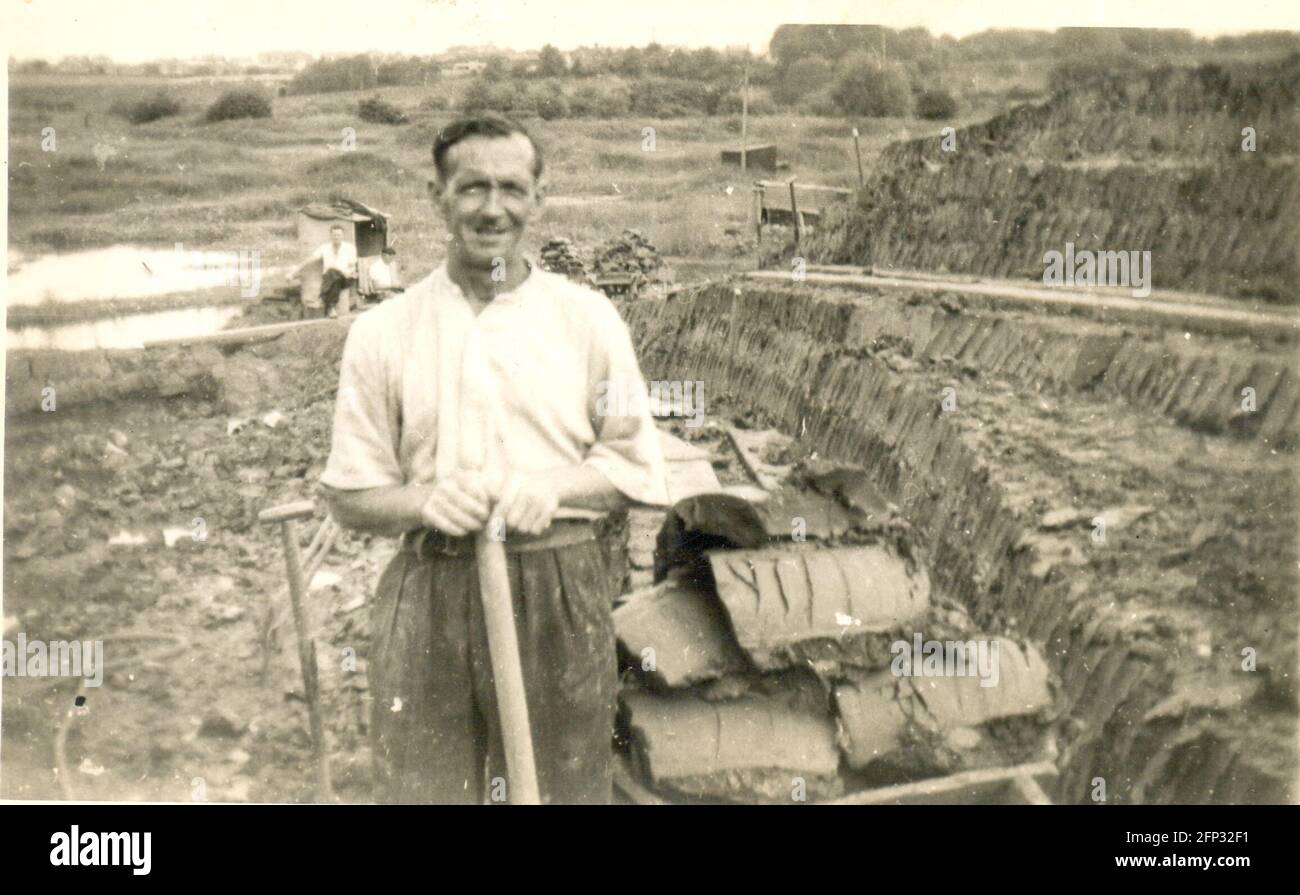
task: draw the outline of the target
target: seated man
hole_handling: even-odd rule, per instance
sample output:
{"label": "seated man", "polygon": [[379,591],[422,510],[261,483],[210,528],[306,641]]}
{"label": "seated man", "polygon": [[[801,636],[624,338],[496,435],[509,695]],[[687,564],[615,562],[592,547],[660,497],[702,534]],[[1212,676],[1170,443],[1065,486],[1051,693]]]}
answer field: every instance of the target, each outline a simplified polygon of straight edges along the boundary
{"label": "seated man", "polygon": [[320,246],[298,266],[293,276],[298,275],[305,266],[319,260],[322,265],[322,278],[320,286],[320,297],[326,314],[330,317],[338,317],[336,306],[343,290],[355,285],[357,273],[357,255],[355,246],[343,240],[344,230],[342,225],[336,224],[330,227],[330,241]]}
{"label": "seated man", "polygon": [[372,262],[368,269],[368,276],[369,286],[368,297],[379,300],[404,291],[399,284],[395,249],[388,247],[383,250],[381,257]]}

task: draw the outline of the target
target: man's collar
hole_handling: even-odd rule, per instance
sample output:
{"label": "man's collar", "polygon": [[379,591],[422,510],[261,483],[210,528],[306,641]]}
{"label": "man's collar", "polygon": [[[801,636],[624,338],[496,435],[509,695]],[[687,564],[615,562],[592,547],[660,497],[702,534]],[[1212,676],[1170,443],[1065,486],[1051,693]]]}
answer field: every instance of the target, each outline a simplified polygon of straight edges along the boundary
{"label": "man's collar", "polygon": [[[497,294],[488,305],[516,305],[521,303],[537,288],[542,270],[538,264],[524,255],[523,260],[528,269],[527,275],[514,289]],[[447,260],[444,260],[434,272],[442,287],[468,304],[468,297],[458,284],[450,277]]]}

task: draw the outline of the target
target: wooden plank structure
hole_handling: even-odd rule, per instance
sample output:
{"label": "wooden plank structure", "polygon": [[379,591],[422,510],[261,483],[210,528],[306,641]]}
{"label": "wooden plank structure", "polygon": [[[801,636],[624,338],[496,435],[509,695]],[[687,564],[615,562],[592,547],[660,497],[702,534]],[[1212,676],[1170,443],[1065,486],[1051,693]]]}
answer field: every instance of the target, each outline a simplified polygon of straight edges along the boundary
{"label": "wooden plank structure", "polygon": [[927,804],[1053,804],[1035,778],[1048,778],[1057,776],[1057,768],[1051,760],[1000,768],[980,769],[893,786],[863,790],[826,803],[840,805]]}
{"label": "wooden plank structure", "polygon": [[[793,180],[787,181],[755,181],[753,188],[756,226],[761,230],[763,225],[770,224],[796,226],[796,219],[805,230],[819,220],[823,209],[831,203],[849,200],[855,193],[851,189],[812,184],[801,184]],[[790,205],[774,204],[771,200],[773,196],[791,196]]]}
{"label": "wooden plank structure", "polygon": [[[973,804],[1046,805],[1053,804],[1038,780],[1056,778],[1058,770],[1052,761],[1040,761],[1007,767],[985,768],[897,785],[859,790],[841,798],[809,804],[848,805],[966,805]],[[634,763],[620,756],[616,760],[614,787],[623,797],[636,804],[674,805],[673,800],[647,786],[638,777]],[[694,800],[680,799],[684,803]]]}
{"label": "wooden plank structure", "polygon": [[[796,246],[800,243],[804,235],[819,222],[822,212],[829,204],[849,201],[855,193],[852,189],[813,184],[798,184],[793,178],[788,181],[755,181],[752,188],[753,196],[751,215],[761,258],[761,247],[764,225],[790,226],[795,232]],[[774,197],[789,196],[789,207],[770,201]]]}

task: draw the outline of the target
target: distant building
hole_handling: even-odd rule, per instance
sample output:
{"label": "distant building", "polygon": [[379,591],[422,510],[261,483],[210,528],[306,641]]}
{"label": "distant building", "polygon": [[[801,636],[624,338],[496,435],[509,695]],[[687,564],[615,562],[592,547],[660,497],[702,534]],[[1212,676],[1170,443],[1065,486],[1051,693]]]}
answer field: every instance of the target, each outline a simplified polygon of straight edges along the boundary
{"label": "distant building", "polygon": [[450,70],[452,74],[476,74],[482,72],[486,67],[486,62],[482,61],[463,61],[452,64]]}

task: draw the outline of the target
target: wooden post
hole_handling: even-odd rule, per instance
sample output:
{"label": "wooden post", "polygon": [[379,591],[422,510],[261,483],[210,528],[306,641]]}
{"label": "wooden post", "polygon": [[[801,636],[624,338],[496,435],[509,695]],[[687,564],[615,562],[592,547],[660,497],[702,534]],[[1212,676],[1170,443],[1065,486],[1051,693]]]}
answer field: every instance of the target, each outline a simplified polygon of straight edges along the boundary
{"label": "wooden post", "polygon": [[742,128],[741,165],[742,173],[747,172],[747,108],[749,71],[748,52],[747,47],[747,56],[744,74],[744,79],[742,87]]}
{"label": "wooden post", "polygon": [[856,159],[859,178],[859,188],[864,187],[864,176],[860,150],[859,137],[859,133],[858,128],[854,127],[852,133]]}
{"label": "wooden post", "polygon": [[796,250],[800,246],[802,235],[802,222],[798,211],[797,204],[795,184],[793,177],[789,182],[789,188],[790,194],[792,219],[795,233]]}

